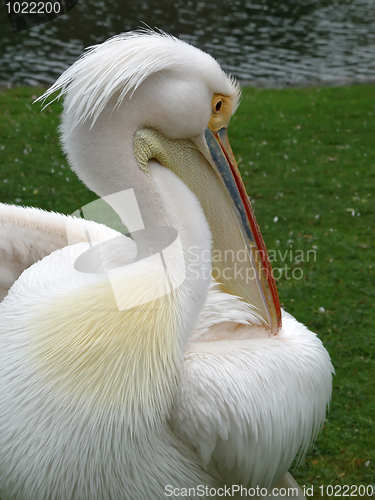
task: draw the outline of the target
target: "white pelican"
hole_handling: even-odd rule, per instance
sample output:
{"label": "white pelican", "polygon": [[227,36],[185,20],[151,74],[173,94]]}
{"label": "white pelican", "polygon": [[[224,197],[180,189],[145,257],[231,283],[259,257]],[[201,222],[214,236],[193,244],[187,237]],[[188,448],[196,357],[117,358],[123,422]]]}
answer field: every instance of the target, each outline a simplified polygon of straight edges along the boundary
{"label": "white pelican", "polygon": [[[134,241],[102,225],[28,208],[1,205],[1,285],[4,297],[0,305],[0,500],[98,500],[187,498],[235,496],[238,487],[247,488],[247,496],[277,496],[273,486],[297,485],[287,472],[296,456],[303,455],[321,428],[331,393],[332,366],[327,352],[315,334],[281,310],[266,251],[224,131],[239,102],[239,87],[208,54],[170,36],[150,32],[119,35],[91,49],[59,78],[45,96],[59,89],[66,98],[61,129],[63,145],[74,172],[101,197],[105,196],[130,231],[139,228],[139,216],[145,228]],[[165,248],[162,273],[153,258],[133,259],[141,247],[157,256]],[[141,213],[129,208],[129,192],[134,194]],[[94,248],[111,243],[99,262]],[[215,269],[215,280],[206,272]]]}

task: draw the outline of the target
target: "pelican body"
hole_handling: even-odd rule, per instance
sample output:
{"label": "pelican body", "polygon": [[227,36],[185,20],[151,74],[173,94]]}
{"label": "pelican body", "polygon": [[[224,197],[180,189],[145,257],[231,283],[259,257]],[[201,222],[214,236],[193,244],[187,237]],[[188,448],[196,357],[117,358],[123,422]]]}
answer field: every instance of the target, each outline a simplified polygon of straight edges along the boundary
{"label": "pelican body", "polygon": [[[59,90],[65,98],[61,129],[62,145],[73,170],[119,216],[124,232],[92,221],[29,208],[0,205],[0,320],[0,499],[5,500],[155,500],[169,498],[222,495],[220,488],[247,488],[263,488],[272,499],[275,485],[297,485],[287,472],[296,456],[302,457],[321,428],[331,393],[332,367],[328,353],[316,335],[280,308],[268,256],[228,141],[226,128],[239,103],[240,89],[213,58],[188,44],[163,33],[139,32],[120,35],[92,48],[60,77],[43,98]],[[212,254],[221,256],[212,263]]]}

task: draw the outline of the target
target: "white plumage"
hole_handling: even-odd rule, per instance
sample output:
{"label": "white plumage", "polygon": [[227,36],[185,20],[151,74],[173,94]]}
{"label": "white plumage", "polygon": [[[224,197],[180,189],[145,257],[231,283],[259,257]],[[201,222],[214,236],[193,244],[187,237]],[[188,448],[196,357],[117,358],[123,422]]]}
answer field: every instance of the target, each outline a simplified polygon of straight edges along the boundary
{"label": "white plumage", "polygon": [[[169,285],[184,271],[184,281],[164,294],[167,285],[154,260],[134,260],[139,248],[133,240],[99,224],[37,210],[0,205],[0,291],[5,298],[0,304],[0,498],[26,500],[165,499],[165,487],[190,488],[238,484],[250,488],[294,484],[287,471],[296,456],[304,454],[323,423],[331,392],[332,366],[327,352],[316,335],[283,311],[281,327],[277,327],[278,304],[269,279],[262,272],[262,242],[246,222],[252,220],[235,168],[219,128],[225,127],[238,104],[239,88],[210,56],[170,36],[148,32],[121,35],[93,48],[62,75],[46,96],[61,88],[66,101],[61,129],[64,148],[75,173],[101,197],[133,188],[146,230],[161,227],[175,228],[183,254],[183,270],[174,250],[168,254]],[[246,251],[244,266],[256,276],[250,284],[241,278],[234,280],[233,262],[220,263],[220,284],[210,277],[212,250]],[[133,231],[134,213],[121,195],[107,198],[126,226]],[[110,241],[103,260],[98,261],[92,249]],[[218,163],[213,158],[211,137],[220,145]],[[230,165],[223,175],[214,165]]]}

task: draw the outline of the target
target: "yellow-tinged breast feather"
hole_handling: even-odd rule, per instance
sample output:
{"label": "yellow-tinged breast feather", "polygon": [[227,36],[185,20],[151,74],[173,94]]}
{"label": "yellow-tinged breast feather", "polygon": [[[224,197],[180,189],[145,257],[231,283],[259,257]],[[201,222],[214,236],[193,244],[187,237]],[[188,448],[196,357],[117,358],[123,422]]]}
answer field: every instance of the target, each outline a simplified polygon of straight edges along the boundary
{"label": "yellow-tinged breast feather", "polygon": [[[33,346],[33,355],[37,364],[44,372],[54,390],[63,391],[73,396],[108,406],[117,405],[129,411],[136,420],[138,412],[145,414],[161,411],[169,400],[175,383],[176,367],[179,358],[176,332],[179,317],[176,291],[161,296],[163,280],[154,274],[161,273],[156,269],[151,275],[149,270],[134,277],[133,273],[121,272],[110,281],[104,273],[97,282],[80,290],[67,293],[58,300],[54,299],[36,314],[33,324],[38,325]],[[117,281],[117,295],[122,292],[123,300],[139,298],[140,305],[120,311],[113,290]]]}

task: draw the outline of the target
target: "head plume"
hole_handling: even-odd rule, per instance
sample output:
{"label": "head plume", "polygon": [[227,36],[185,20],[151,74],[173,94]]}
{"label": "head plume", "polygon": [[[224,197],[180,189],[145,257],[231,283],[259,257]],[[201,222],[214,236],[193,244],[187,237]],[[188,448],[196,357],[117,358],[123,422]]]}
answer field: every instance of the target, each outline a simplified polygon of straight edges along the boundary
{"label": "head plume", "polygon": [[37,101],[45,102],[47,98],[60,89],[60,93],[55,99],[63,95],[68,97],[65,108],[66,112],[74,114],[75,126],[91,118],[93,125],[100,114],[113,96],[118,95],[115,107],[118,107],[126,96],[131,97],[140,85],[150,76],[158,72],[172,70],[182,70],[191,63],[195,65],[197,60],[203,60],[210,63],[211,75],[204,74],[200,75],[212,84],[213,77],[218,78],[218,86],[222,87],[224,82],[227,91],[233,101],[233,112],[237,107],[240,95],[240,90],[238,85],[232,77],[228,77],[212,57],[187,43],[163,32],[157,32],[149,30],[144,30],[120,34],[113,37],[101,44],[89,47],[79,60],[64,72],[58,79]]}

